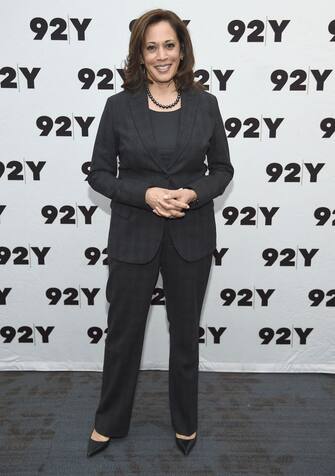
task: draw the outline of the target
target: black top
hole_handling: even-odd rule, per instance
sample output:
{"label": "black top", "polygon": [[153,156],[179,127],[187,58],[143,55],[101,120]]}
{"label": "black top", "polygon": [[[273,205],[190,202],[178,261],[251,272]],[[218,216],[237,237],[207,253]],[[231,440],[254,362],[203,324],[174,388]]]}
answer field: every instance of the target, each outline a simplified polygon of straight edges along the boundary
{"label": "black top", "polygon": [[156,141],[161,160],[168,166],[170,161],[173,157],[173,153],[175,149],[181,108],[177,109],[177,110],[168,112],[156,111],[149,109],[151,120]]}

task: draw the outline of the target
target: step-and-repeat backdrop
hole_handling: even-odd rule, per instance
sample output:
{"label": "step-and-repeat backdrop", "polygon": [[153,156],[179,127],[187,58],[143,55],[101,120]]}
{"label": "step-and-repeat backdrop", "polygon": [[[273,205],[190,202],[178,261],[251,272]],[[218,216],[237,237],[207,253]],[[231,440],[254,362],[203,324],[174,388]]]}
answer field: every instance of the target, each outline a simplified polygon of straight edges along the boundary
{"label": "step-and-repeat backdrop", "polygon": [[[335,206],[334,183],[335,161],[335,14],[331,0],[302,5],[284,0],[275,4],[266,0],[198,3],[191,1],[129,1],[118,4],[111,2],[22,0],[0,6],[0,120],[1,146],[0,171],[0,370],[101,370],[108,310],[105,291],[108,274],[106,247],[110,218],[110,200],[90,189],[87,179],[95,136],[103,108],[108,97],[122,90],[122,72],[127,51],[132,21],[147,10],[159,7],[173,10],[186,22],[194,45],[196,77],[218,98],[227,133],[235,176],[223,195],[215,200],[217,243],[199,330],[200,370],[274,372],[335,372],[335,248],[334,244]],[[159,275],[149,312],[141,369],[168,369],[169,337],[162,281]]]}

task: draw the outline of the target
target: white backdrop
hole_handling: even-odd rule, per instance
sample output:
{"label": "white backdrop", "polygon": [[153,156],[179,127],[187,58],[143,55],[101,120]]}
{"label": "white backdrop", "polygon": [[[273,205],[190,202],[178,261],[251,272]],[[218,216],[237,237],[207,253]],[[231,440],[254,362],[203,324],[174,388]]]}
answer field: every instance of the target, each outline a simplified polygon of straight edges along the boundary
{"label": "white backdrop", "polygon": [[[98,124],[107,97],[121,90],[122,78],[118,71],[123,68],[130,34],[130,22],[151,8],[173,9],[188,24],[196,59],[195,70],[210,92],[217,96],[226,128],[235,175],[224,195],[214,200],[218,238],[199,331],[200,369],[222,371],[291,372],[335,372],[334,192],[335,88],[334,62],[335,52],[335,14],[330,0],[302,6],[286,0],[273,4],[264,0],[202,3],[170,1],[114,2],[23,0],[0,7],[0,101],[1,156],[0,161],[0,370],[101,370],[108,308],[105,291],[108,274],[106,250],[110,213],[109,200],[90,189],[86,178]],[[168,326],[159,276],[148,317],[141,369],[167,369],[169,346]]]}

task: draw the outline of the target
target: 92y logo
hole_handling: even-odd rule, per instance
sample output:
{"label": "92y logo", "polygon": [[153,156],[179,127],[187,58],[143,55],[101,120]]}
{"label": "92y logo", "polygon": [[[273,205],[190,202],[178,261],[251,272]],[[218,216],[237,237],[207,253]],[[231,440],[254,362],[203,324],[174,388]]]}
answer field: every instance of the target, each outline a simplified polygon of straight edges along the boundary
{"label": "92y logo", "polygon": [[254,207],[250,206],[241,207],[240,211],[237,207],[229,206],[222,209],[222,215],[226,220],[224,224],[227,225],[233,225],[236,221],[239,225],[256,226],[260,225],[271,226],[273,223],[273,219],[275,215],[278,211],[280,207],[273,207],[269,208],[261,206]]}
{"label": "92y logo", "polygon": [[0,328],[0,335],[3,339],[4,344],[12,343],[16,337],[18,343],[31,343],[36,345],[38,342],[45,343],[49,343],[49,339],[50,335],[55,328],[55,326],[49,326],[45,328],[41,326],[21,326],[17,329],[11,326],[4,326]]}
{"label": "92y logo", "polygon": [[230,42],[239,42],[246,33],[246,41],[252,43],[258,42],[261,43],[268,42],[269,40],[273,40],[273,42],[282,42],[283,34],[291,20],[282,20],[279,22],[276,20],[267,20],[263,21],[259,19],[254,19],[247,23],[246,23],[241,20],[234,20],[228,23],[227,28],[228,32],[231,36]]}
{"label": "92y logo", "polygon": [[[41,211],[42,216],[46,218],[44,224],[50,224],[55,222],[58,217],[57,223],[64,224],[78,224],[79,220],[79,217],[84,217],[84,224],[92,225],[92,218],[94,214],[98,207],[96,206],[90,206],[88,207],[76,204],[76,206],[66,205],[61,206],[58,211],[58,208],[52,205],[47,205],[42,208]],[[79,212],[81,213],[79,216]]]}
{"label": "92y logo", "polygon": [[318,226],[325,226],[323,225],[335,226],[335,210],[325,207],[318,207],[318,208],[314,210],[314,216],[317,221],[316,221],[315,225]]}
{"label": "92y logo", "polygon": [[279,127],[284,120],[284,118],[279,118],[273,119],[265,117],[262,117],[260,121],[257,117],[251,117],[247,118],[243,121],[236,117],[231,117],[226,120],[224,125],[227,132],[227,138],[234,138],[239,135],[241,130],[243,126],[246,126],[246,130],[242,133],[242,137],[247,138],[276,138]]}
{"label": "92y logo", "polygon": [[34,40],[42,40],[48,33],[47,37],[54,41],[66,41],[71,42],[71,40],[84,41],[86,40],[86,31],[92,20],[91,18],[87,18],[80,20],[77,18],[68,18],[66,19],[59,17],[54,18],[48,22],[44,17],[35,17],[30,22],[30,28],[33,33],[35,33]]}
{"label": "92y logo", "polygon": [[[299,342],[298,340],[299,345],[307,345],[307,338],[313,330],[313,328],[306,328],[304,329],[295,327],[291,329],[284,327],[275,330],[269,327],[266,327],[259,330],[259,336],[262,340],[261,344],[264,345],[270,344],[273,340],[276,345],[293,345],[294,336],[299,338]],[[275,338],[276,335],[280,337]]]}
{"label": "92y logo", "polygon": [[[87,304],[89,306],[95,305],[95,298],[98,294],[101,288],[93,288],[91,289],[83,287],[82,288],[79,284],[78,288],[73,287],[69,287],[63,290],[59,288],[55,287],[51,287],[46,290],[45,293],[46,296],[49,301],[49,305],[54,305],[62,304],[66,306],[75,306],[82,307],[83,304]],[[65,297],[63,300],[63,295]]]}
{"label": "92y logo", "polygon": [[20,246],[14,247],[12,250],[7,247],[3,246],[0,247],[0,265],[5,265],[9,263],[12,258],[12,265],[27,265],[31,266],[37,258],[37,265],[45,265],[46,263],[45,259],[47,255],[51,248],[49,247],[44,247],[40,249],[39,247],[29,245],[28,247]]}
{"label": "92y logo", "polygon": [[319,174],[325,165],[325,163],[318,163],[314,165],[311,163],[296,163],[292,162],[285,165],[278,163],[274,162],[267,165],[266,170],[267,175],[270,177],[268,182],[277,182],[281,178],[283,182],[294,183],[302,183],[303,181],[313,183],[317,183]]}
{"label": "92y logo", "polygon": [[[21,181],[26,184],[28,177],[35,181],[40,181],[41,177],[41,172],[45,165],[47,161],[42,161],[36,162],[23,160],[22,162],[13,160],[6,164],[0,161],[0,178],[4,177],[9,181]],[[6,168],[8,172],[6,174]]]}
{"label": "92y logo", "polygon": [[74,137],[75,133],[75,123],[78,124],[81,131],[81,137],[88,137],[89,128],[94,120],[94,116],[89,116],[85,119],[80,116],[73,116],[72,114],[72,119],[67,116],[59,116],[54,120],[49,116],[39,116],[36,121],[36,125],[41,131],[40,136],[48,136],[51,132],[57,125],[61,125],[55,130],[55,136],[66,137]]}
{"label": "92y logo", "polygon": [[32,68],[30,72],[27,67],[19,67],[15,68],[10,66],[5,66],[0,69],[0,76],[3,75],[5,76],[0,82],[1,89],[18,89],[20,90],[24,88],[27,89],[35,89],[35,80],[37,76],[41,69],[36,67]]}
{"label": "92y logo", "polygon": [[333,289],[326,291],[322,289],[312,289],[308,294],[308,298],[310,302],[310,306],[313,307],[317,307],[321,305],[321,304],[325,307],[335,307],[335,289]]}
{"label": "92y logo", "polygon": [[[303,260],[303,267],[311,267],[312,263],[312,260],[319,250],[320,249],[311,249],[309,252],[307,249],[297,248],[296,250],[292,248],[286,248],[279,251],[274,248],[268,248],[263,251],[262,256],[265,262],[264,266],[272,266],[278,261],[280,267],[298,267],[298,257],[301,256]],[[279,257],[283,257],[282,259]]]}
{"label": "92y logo", "polygon": [[[288,90],[293,91],[303,91],[310,92],[311,90],[324,91],[325,83],[328,78],[333,71],[330,69],[326,69],[322,71],[314,69],[308,68],[307,72],[302,69],[296,69],[289,74],[286,70],[278,69],[271,73],[271,80],[274,85],[273,91],[279,91],[284,89],[284,86],[288,85]],[[312,83],[311,79],[315,79]]]}
{"label": "92y logo", "polygon": [[226,288],[221,290],[220,295],[221,300],[222,298],[222,306],[230,306],[234,304],[239,307],[255,307],[259,305],[262,307],[268,307],[270,299],[275,292],[275,289],[257,289],[253,288],[253,290],[246,288],[237,290],[230,288]]}

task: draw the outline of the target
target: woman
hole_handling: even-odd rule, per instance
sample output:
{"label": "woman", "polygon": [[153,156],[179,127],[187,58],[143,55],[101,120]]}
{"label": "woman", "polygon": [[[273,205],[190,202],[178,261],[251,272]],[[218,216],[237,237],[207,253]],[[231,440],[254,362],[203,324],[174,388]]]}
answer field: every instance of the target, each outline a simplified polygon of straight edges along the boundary
{"label": "woman", "polygon": [[[109,273],[106,295],[110,303],[103,369],[101,395],[95,418],[95,425],[89,440],[88,457],[105,448],[113,438],[126,436],[128,432],[141,357],[145,326],[154,288],[160,271],[162,275],[170,337],[169,378],[169,397],[172,425],[176,433],[176,445],[187,455],[196,442],[199,350],[198,343],[200,315],[212,260],[212,253],[216,247],[216,234],[213,199],[222,194],[233,176],[226,136],[216,97],[194,82],[194,56],[189,34],[182,20],[172,11],[157,9],[144,14],[133,24],[125,73],[124,90],[108,98],[100,121],[94,146],[88,182],[93,189],[111,199],[112,210],[108,243]],[[209,174],[205,175],[208,167],[203,163],[207,155]]]}

